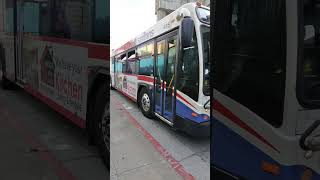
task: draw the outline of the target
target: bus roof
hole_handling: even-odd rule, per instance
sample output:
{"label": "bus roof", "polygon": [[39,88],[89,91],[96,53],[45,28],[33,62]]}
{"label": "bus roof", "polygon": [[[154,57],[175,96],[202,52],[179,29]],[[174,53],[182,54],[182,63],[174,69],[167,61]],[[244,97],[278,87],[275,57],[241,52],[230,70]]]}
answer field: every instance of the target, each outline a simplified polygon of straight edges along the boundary
{"label": "bus roof", "polygon": [[184,16],[188,15],[188,12],[191,17],[192,17],[196,16],[195,11],[195,7],[200,7],[208,9],[209,8],[204,6],[197,4],[199,3],[187,3],[182,6],[165,17],[158,22],[153,26],[138,36],[124,44],[113,52],[112,51],[112,56],[117,55],[126,51],[136,46],[154,38],[160,35],[177,27],[180,25],[180,21],[182,18],[181,14]]}

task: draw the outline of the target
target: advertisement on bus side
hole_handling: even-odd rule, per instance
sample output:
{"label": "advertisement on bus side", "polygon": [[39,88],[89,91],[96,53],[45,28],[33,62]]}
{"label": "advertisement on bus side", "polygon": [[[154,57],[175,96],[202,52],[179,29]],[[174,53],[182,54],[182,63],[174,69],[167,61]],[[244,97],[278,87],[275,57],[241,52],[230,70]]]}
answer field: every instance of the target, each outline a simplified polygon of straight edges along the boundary
{"label": "advertisement on bus side", "polygon": [[[83,119],[86,117],[86,104],[88,80],[87,73],[87,62],[88,52],[86,48],[52,43],[38,42],[38,47],[27,47],[24,50],[26,56],[25,64],[25,68],[27,84],[43,95],[49,98],[61,106]],[[39,47],[40,43],[42,47]]]}

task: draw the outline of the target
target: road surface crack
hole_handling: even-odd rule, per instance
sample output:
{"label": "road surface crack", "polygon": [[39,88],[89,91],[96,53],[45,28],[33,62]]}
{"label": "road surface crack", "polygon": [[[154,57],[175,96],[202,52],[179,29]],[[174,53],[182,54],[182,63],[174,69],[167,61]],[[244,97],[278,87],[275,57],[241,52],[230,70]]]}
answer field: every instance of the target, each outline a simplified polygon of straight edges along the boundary
{"label": "road surface crack", "polygon": [[151,165],[153,163],[148,163],[144,164],[135,168],[134,168],[127,170],[124,171],[116,174],[117,176],[121,176],[123,174],[127,174],[125,173],[131,172],[135,170],[143,168],[143,167]]}

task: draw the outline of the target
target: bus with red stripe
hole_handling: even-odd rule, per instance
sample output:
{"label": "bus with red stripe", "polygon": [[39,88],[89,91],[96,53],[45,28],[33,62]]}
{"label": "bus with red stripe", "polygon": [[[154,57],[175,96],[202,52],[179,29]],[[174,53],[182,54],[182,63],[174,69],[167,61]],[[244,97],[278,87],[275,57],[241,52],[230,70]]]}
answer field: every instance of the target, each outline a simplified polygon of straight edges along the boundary
{"label": "bus with red stripe", "polygon": [[232,0],[218,1],[212,1],[211,7],[215,12],[213,19],[213,31],[211,31],[213,50],[211,54],[212,63],[211,70],[212,74],[211,79],[212,88],[211,115],[211,165],[214,179],[285,180],[320,180],[320,126],[320,53],[319,49],[320,15],[320,1],[316,0]]}
{"label": "bus with red stripe", "polygon": [[109,1],[101,0],[90,0],[88,1],[76,0],[0,0],[0,57],[2,77],[2,87],[6,89],[12,89],[11,87],[16,86],[20,87],[45,103],[51,108],[63,115],[78,126],[87,130],[91,142],[99,146],[104,161],[109,164],[109,87],[110,76],[109,73],[109,61],[110,57],[109,46]]}
{"label": "bus with red stripe", "polygon": [[182,130],[196,136],[204,136],[209,135],[209,90],[209,32],[210,26],[209,21],[210,9],[198,3],[189,3],[182,6],[158,22],[152,27],[114,51],[111,58],[111,85],[126,96],[137,103],[143,114],[147,117],[151,118],[155,116],[176,129]]}

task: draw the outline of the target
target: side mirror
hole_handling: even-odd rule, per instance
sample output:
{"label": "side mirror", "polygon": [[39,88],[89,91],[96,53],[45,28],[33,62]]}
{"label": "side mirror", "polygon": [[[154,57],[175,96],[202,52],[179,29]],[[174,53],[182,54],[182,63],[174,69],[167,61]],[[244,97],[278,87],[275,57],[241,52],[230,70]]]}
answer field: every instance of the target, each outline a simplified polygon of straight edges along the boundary
{"label": "side mirror", "polygon": [[307,40],[315,37],[316,35],[316,31],[314,26],[312,25],[307,25],[305,26],[304,27],[304,40]]}
{"label": "side mirror", "polygon": [[180,29],[181,43],[182,48],[188,48],[192,46],[192,42],[194,27],[194,21],[190,18],[192,17],[185,16],[187,17],[184,17],[181,23]]}
{"label": "side mirror", "polygon": [[301,148],[309,153],[306,154],[307,159],[308,157],[309,159],[312,155],[312,152],[319,151],[320,151],[320,139],[319,135],[318,135],[311,137],[310,137],[313,132],[320,126],[320,120],[317,120],[308,128],[306,130],[302,135],[299,143]]}

